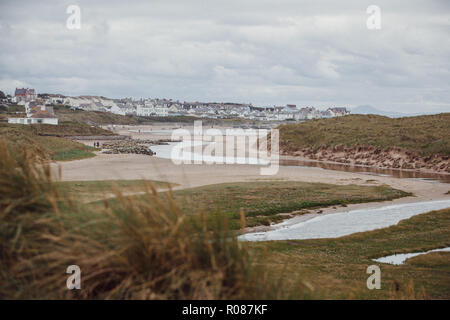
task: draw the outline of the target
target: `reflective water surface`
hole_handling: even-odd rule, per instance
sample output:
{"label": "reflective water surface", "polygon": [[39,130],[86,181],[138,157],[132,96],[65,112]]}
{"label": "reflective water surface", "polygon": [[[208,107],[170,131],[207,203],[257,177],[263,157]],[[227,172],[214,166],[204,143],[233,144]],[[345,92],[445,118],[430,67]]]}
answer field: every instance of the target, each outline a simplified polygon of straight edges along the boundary
{"label": "reflective water surface", "polygon": [[407,219],[413,216],[435,210],[444,209],[450,207],[450,199],[442,200],[418,202],[383,206],[382,207],[352,210],[319,216],[312,218],[312,219],[295,223],[295,218],[287,220],[281,223],[272,226],[273,230],[262,232],[248,233],[240,236],[239,240],[254,241],[291,240],[326,238],[335,238],[345,236],[350,234],[384,228],[397,224],[401,220]]}
{"label": "reflective water surface", "polygon": [[407,259],[420,255],[426,254],[432,252],[450,252],[450,247],[445,247],[447,248],[443,248],[435,249],[424,252],[409,253],[403,254],[396,254],[376,259],[372,259],[373,261],[390,264],[396,265],[400,265],[404,263]]}

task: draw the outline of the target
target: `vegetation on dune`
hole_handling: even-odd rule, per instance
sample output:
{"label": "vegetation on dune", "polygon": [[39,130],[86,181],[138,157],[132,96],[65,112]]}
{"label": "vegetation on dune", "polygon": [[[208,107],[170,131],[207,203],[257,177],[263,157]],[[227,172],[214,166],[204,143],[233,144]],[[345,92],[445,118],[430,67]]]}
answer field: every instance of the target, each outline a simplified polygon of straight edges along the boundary
{"label": "vegetation on dune", "polygon": [[375,115],[351,115],[326,119],[319,119],[293,124],[280,125],[280,145],[295,149],[342,145],[348,146],[363,145],[383,148],[398,147],[414,152],[421,156],[438,155],[450,155],[450,113],[443,114],[398,118],[392,119],[387,117]]}
{"label": "vegetation on dune", "polygon": [[[63,119],[59,119],[59,125],[39,124],[32,124],[28,125],[16,124],[0,123],[0,140],[6,141],[9,149],[13,154],[24,147],[28,148],[34,152],[39,153],[42,157],[60,161],[81,159],[96,156],[91,152],[96,149],[68,139],[63,139],[63,137],[78,136],[108,136],[114,133],[96,126],[93,126],[83,122],[71,121],[66,121]],[[14,114],[6,116],[26,116],[23,114]],[[12,107],[9,107],[7,112],[11,112]]]}
{"label": "vegetation on dune", "polygon": [[[240,243],[228,227],[226,217],[217,215],[216,224],[207,228],[204,215],[191,215],[189,220],[170,198],[162,199],[152,186],[148,186],[148,202],[133,202],[118,193],[119,205],[113,208],[106,202],[103,208],[92,209],[65,195],[51,179],[49,165],[39,162],[26,148],[13,159],[3,143],[0,147],[0,244],[0,298],[5,299],[220,299],[265,299],[288,298],[290,293],[276,275],[268,274],[262,266],[263,257],[249,253],[246,243]],[[82,271],[82,290],[67,290],[65,269],[71,265],[78,265]],[[295,297],[302,298],[304,292],[297,282]]]}
{"label": "vegetation on dune", "polygon": [[[227,183],[174,191],[172,195],[174,201],[184,212],[196,212],[203,211],[208,213],[211,220],[216,212],[227,215],[230,220],[230,226],[237,230],[240,226],[241,220],[240,211],[244,212],[246,219],[246,225],[250,227],[261,225],[268,225],[273,222],[278,222],[284,219],[292,217],[290,213],[297,210],[355,203],[390,200],[406,196],[411,194],[386,186],[336,185],[320,183],[312,183],[293,181],[280,181],[260,182]],[[144,198],[140,196],[133,196],[135,200]],[[110,200],[111,205],[115,204],[116,200]]]}
{"label": "vegetation on dune", "polygon": [[111,131],[105,130],[99,127],[89,125],[84,123],[71,122],[67,122],[61,121],[58,125],[42,124],[30,124],[26,125],[20,124],[14,124],[0,123],[0,134],[8,133],[8,131],[16,131],[14,132],[23,131],[24,133],[42,136],[56,136],[60,137],[69,136],[103,136],[114,135]]}
{"label": "vegetation on dune", "polygon": [[[281,241],[251,244],[252,250],[263,250],[267,252],[268,261],[267,266],[274,274],[283,270],[284,274],[295,277],[301,275],[303,279],[309,283],[318,297],[333,299],[339,298],[368,299],[412,299],[416,298],[443,299],[450,299],[450,253],[446,252],[431,253],[406,260],[405,264],[399,266],[375,262],[371,259],[399,253],[423,252],[428,250],[450,246],[450,209],[445,209],[415,216],[409,219],[400,221],[397,225],[382,229],[359,233],[335,239],[322,239]],[[368,290],[366,286],[367,276],[366,271],[367,267],[375,264],[381,268],[381,290]]]}
{"label": "vegetation on dune", "polygon": [[32,152],[37,153],[43,158],[55,160],[70,160],[81,159],[96,156],[91,152],[96,149],[68,139],[51,136],[43,136],[38,134],[41,127],[36,127],[33,125],[22,125],[0,124],[0,139],[6,144],[8,149],[12,155],[16,155],[23,148],[27,148]]}
{"label": "vegetation on dune", "polygon": [[130,116],[119,115],[108,112],[95,111],[73,110],[68,107],[61,105],[55,105],[54,108],[56,116],[62,121],[66,121],[80,123],[84,123],[100,125],[112,124],[125,125],[136,125],[140,123],[137,120]]}

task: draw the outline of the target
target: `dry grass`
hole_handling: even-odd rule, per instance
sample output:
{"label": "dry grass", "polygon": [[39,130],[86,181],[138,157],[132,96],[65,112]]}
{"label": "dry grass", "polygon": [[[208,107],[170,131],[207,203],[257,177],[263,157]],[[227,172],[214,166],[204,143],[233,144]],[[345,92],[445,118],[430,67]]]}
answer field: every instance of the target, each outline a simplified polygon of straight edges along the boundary
{"label": "dry grass", "polygon": [[[162,199],[151,185],[148,186],[148,201],[134,202],[117,191],[119,205],[111,209],[106,202],[104,208],[93,211],[60,193],[51,179],[48,165],[37,161],[27,150],[12,158],[4,145],[0,145],[0,180],[0,299],[58,299],[62,298],[93,299],[261,299],[288,298],[290,293],[277,278],[264,270],[261,255],[251,256],[245,244],[237,241],[235,233],[229,230],[226,217],[217,216],[216,224],[207,228],[204,214],[187,216],[178,209],[168,193],[167,199]],[[82,273],[82,289],[71,291],[66,288],[66,267],[74,264],[80,266]],[[295,298],[303,297],[303,291],[297,287]]]}

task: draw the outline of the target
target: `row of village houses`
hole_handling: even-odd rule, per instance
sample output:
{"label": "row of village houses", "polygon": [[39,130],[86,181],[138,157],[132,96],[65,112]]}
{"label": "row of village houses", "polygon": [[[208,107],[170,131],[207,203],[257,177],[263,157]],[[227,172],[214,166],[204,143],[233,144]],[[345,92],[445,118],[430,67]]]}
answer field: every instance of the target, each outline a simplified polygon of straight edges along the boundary
{"label": "row of village houses", "polygon": [[175,101],[168,99],[151,99],[151,98],[135,100],[130,98],[118,99],[110,99],[98,96],[88,96],[68,97],[60,95],[48,94],[36,95],[34,89],[16,89],[15,95],[10,101],[20,104],[25,105],[29,107],[30,103],[34,104],[49,105],[56,105],[61,104],[76,109],[80,109],[88,111],[100,111],[123,115],[150,116],[164,117],[169,116],[179,116],[184,115],[205,118],[214,118],[218,119],[229,118],[240,118],[253,120],[272,121],[297,120],[303,120],[319,118],[326,118],[345,115],[350,113],[345,107],[331,107],[326,110],[319,110],[314,107],[297,107],[296,105],[276,106],[253,106],[252,104],[224,103],[186,102]]}

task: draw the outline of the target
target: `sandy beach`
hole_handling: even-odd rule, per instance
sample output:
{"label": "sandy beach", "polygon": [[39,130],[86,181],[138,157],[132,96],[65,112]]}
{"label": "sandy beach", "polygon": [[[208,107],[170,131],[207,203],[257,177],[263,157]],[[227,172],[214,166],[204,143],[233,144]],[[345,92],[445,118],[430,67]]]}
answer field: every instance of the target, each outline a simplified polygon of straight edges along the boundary
{"label": "sandy beach", "polygon": [[[261,166],[245,164],[186,164],[176,165],[171,160],[151,156],[132,154],[103,154],[97,151],[97,156],[93,158],[52,164],[56,173],[60,167],[63,181],[102,180],[126,180],[143,179],[164,181],[179,184],[173,189],[181,189],[223,183],[276,180],[284,180],[327,183],[341,185],[349,184],[364,185],[380,185],[385,184],[397,189],[412,193],[414,196],[393,200],[388,204],[396,204],[434,200],[449,199],[450,195],[446,194],[450,189],[450,184],[441,182],[418,179],[407,179],[384,175],[378,175],[326,169],[315,167],[293,166],[280,166],[277,174],[270,176],[259,175]],[[152,126],[150,131],[148,126],[133,127],[127,126],[119,126],[114,128],[114,132],[123,135],[127,135],[135,139],[169,139],[171,130],[181,126],[169,124],[164,124],[157,126]],[[372,203],[352,204],[345,207],[331,207],[318,210],[310,210],[309,214],[295,217],[296,221],[309,219],[321,214],[327,214],[362,208],[374,208],[386,205],[386,202]],[[267,227],[260,227],[248,230],[255,231],[267,229]],[[82,141],[82,142],[90,145],[91,141]],[[183,127],[191,129],[192,125]]]}

